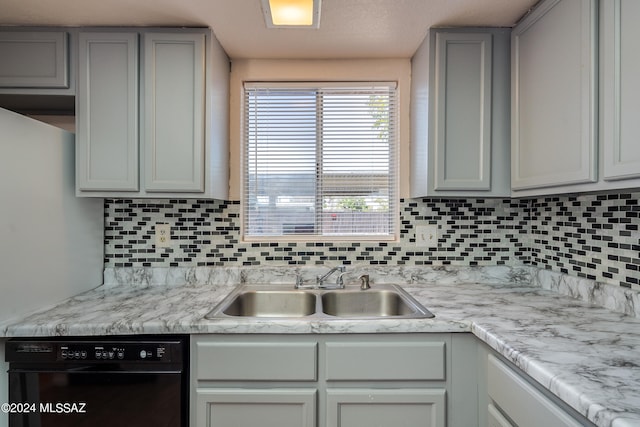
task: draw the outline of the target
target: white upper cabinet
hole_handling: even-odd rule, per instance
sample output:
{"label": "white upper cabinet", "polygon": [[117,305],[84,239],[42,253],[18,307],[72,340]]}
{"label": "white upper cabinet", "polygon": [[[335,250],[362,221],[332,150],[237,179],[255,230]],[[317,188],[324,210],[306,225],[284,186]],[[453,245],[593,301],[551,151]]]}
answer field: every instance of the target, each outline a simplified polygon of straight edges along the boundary
{"label": "white upper cabinet", "polygon": [[571,192],[614,190],[640,187],[640,145],[637,138],[640,133],[640,83],[637,77],[640,73],[640,60],[637,53],[640,48],[640,2],[629,0],[546,0],[514,28],[512,38],[512,185],[513,196],[530,196]]}
{"label": "white upper cabinet", "polygon": [[603,180],[619,180],[633,178],[640,178],[640,57],[640,27],[638,23],[640,16],[640,3],[636,0],[609,0],[601,2],[601,78],[601,120],[603,159]]}
{"label": "white upper cabinet", "polygon": [[79,62],[77,112],[76,182],[78,191],[139,191],[138,166],[138,33],[80,33],[79,38]]}
{"label": "white upper cabinet", "polygon": [[412,60],[411,139],[411,197],[440,196],[508,196],[510,192],[508,160],[509,154],[509,29],[461,29],[432,29]]}
{"label": "white upper cabinet", "polygon": [[512,112],[511,116],[512,136],[512,189],[517,190],[591,182],[597,181],[597,113],[596,80],[597,74],[596,27],[597,9],[596,0],[552,0],[544,2],[514,28],[512,35]]}
{"label": "white upper cabinet", "polygon": [[72,95],[70,75],[69,34],[65,31],[0,31],[0,85],[0,93],[16,93],[33,94],[46,93],[47,89],[53,89],[52,94]]}
{"label": "white upper cabinet", "polygon": [[77,195],[104,197],[189,197],[227,199],[228,195],[228,98],[229,61],[209,29],[187,29],[158,31],[134,29],[128,32],[117,30],[102,32],[87,31],[80,34],[79,62],[80,66],[77,105]]}
{"label": "white upper cabinet", "polygon": [[205,41],[204,34],[165,34],[151,33],[144,35],[144,140],[145,166],[145,189],[150,192],[169,191],[189,191],[200,192],[204,191],[205,93]]}
{"label": "white upper cabinet", "polygon": [[436,82],[435,93],[436,103],[435,114],[435,190],[490,190],[491,107],[492,47],[492,34],[446,33],[435,33],[436,43],[435,78]]}

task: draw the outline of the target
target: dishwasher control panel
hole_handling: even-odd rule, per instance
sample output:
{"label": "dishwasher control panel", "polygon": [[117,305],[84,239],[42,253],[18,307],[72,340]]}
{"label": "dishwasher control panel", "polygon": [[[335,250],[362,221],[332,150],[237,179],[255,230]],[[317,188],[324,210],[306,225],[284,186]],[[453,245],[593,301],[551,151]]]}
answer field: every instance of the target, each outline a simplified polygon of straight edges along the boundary
{"label": "dishwasher control panel", "polygon": [[31,361],[54,362],[180,362],[181,343],[170,341],[141,341],[135,342],[106,340],[102,341],[46,341],[37,342],[32,341],[14,342],[7,342],[7,361],[14,361],[27,362]]}
{"label": "dishwasher control panel", "polygon": [[170,361],[170,353],[165,344],[151,343],[93,343],[89,344],[79,343],[73,343],[69,344],[60,344],[58,348],[57,360],[80,360],[103,361],[161,361],[166,362]]}

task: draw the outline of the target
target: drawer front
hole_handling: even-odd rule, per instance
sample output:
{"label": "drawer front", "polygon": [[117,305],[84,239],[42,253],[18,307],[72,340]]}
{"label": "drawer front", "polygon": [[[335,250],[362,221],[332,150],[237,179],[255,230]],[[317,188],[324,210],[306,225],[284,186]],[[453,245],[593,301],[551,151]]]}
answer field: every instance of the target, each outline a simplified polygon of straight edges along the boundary
{"label": "drawer front", "polygon": [[566,427],[578,427],[582,425],[553,402],[493,355],[489,355],[487,376],[488,384],[488,393],[491,398],[503,412],[509,416],[519,427],[536,427],[543,426]]}
{"label": "drawer front", "polygon": [[326,346],[326,364],[327,380],[397,380],[401,381],[412,380],[420,381],[427,380],[445,380],[445,342],[425,342],[421,343],[409,342],[383,343],[350,343],[328,342]]}
{"label": "drawer front", "polygon": [[240,380],[251,381],[316,381],[317,343],[313,342],[295,343],[235,343],[196,343],[196,355],[197,361],[196,376],[197,380],[209,380],[232,381]]}

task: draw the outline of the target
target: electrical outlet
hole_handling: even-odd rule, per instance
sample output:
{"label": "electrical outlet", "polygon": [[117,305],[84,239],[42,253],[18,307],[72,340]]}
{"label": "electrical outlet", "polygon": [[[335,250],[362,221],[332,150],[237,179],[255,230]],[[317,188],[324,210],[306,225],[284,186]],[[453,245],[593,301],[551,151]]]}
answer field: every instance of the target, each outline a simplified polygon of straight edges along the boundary
{"label": "electrical outlet", "polygon": [[155,223],[155,244],[156,248],[166,247],[170,246],[171,238],[171,229],[170,224],[160,223]]}
{"label": "electrical outlet", "polygon": [[417,247],[438,247],[438,225],[422,225],[416,227],[416,235],[415,239]]}

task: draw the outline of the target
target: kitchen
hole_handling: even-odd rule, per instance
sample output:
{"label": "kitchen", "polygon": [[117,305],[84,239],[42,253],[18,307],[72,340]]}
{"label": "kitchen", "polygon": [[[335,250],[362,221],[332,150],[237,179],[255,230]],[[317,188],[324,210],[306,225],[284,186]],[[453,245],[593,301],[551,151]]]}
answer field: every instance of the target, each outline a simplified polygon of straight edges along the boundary
{"label": "kitchen", "polygon": [[[83,279],[85,289],[61,289],[52,295],[42,295],[43,301],[30,301],[21,314],[10,310],[18,310],[25,298],[5,302],[12,315],[1,318],[21,317],[103,283],[119,296],[108,297],[103,301],[115,310],[132,296],[116,285],[136,285],[134,292],[158,310],[131,312],[118,334],[165,332],[168,323],[176,332],[213,331],[217,329],[197,322],[210,309],[211,301],[219,301],[239,281],[294,282],[296,273],[313,275],[332,266],[345,263],[351,278],[370,273],[373,284],[399,281],[437,315],[429,328],[419,321],[409,325],[412,332],[447,332],[442,325],[455,319],[476,321],[474,334],[489,345],[493,339],[488,321],[482,312],[465,313],[453,303],[485,309],[495,301],[506,311],[524,298],[516,293],[512,297],[492,288],[487,283],[529,283],[555,289],[628,316],[598,312],[598,319],[606,318],[612,335],[603,337],[597,342],[623,340],[617,351],[614,345],[599,348],[619,356],[624,348],[633,349],[638,341],[636,320],[638,279],[638,178],[624,171],[614,179],[601,178],[608,175],[607,153],[600,154],[614,131],[613,105],[621,101],[615,98],[615,79],[604,58],[617,52],[606,43],[616,43],[607,26],[634,15],[628,12],[617,17],[608,2],[560,1],[561,6],[578,7],[581,15],[569,11],[566,16],[580,16],[583,21],[567,23],[578,27],[598,22],[601,66],[581,71],[580,86],[567,88],[583,95],[577,107],[580,116],[566,119],[577,121],[577,127],[544,126],[551,135],[529,129],[515,136],[553,141],[566,140],[587,157],[577,166],[580,178],[549,173],[533,183],[526,168],[536,162],[550,167],[559,166],[547,154],[553,146],[543,148],[541,154],[523,145],[527,162],[522,170],[511,169],[514,121],[504,119],[513,113],[515,87],[525,94],[520,99],[537,99],[526,84],[520,87],[509,84],[514,52],[503,41],[514,40],[510,30],[493,32],[493,73],[491,118],[491,189],[497,189],[497,195],[488,190],[433,189],[433,168],[415,167],[412,162],[424,165],[434,161],[432,137],[425,120],[415,118],[431,116],[429,110],[437,108],[421,99],[433,78],[432,63],[436,53],[435,34],[422,43],[430,25],[420,27],[413,44],[405,52],[374,58],[374,53],[363,50],[365,58],[352,59],[352,54],[340,58],[317,47],[320,58],[294,59],[308,53],[314,37],[302,35],[288,42],[302,45],[298,54],[274,52],[271,59],[260,56],[264,46],[247,56],[234,57],[233,50],[252,45],[249,34],[231,40],[223,40],[225,26],[232,25],[222,12],[210,25],[232,63],[229,88],[232,90],[226,97],[223,86],[216,92],[221,99],[230,99],[228,127],[206,125],[230,132],[225,139],[224,131],[212,136],[219,144],[213,149],[230,151],[229,173],[222,165],[208,163],[205,173],[229,174],[229,188],[214,188],[211,192],[228,191],[227,196],[193,198],[174,194],[169,199],[111,193],[104,198],[104,260],[91,267],[91,279]],[[400,216],[397,242],[313,242],[312,244],[296,241],[268,243],[243,242],[241,230],[240,176],[237,165],[241,164],[239,145],[241,80],[282,79],[283,68],[288,79],[327,79],[333,76],[347,80],[398,81],[400,108]],[[22,325],[7,321],[5,336],[87,334],[82,325],[93,325],[97,333],[108,334],[115,320],[100,322],[91,313],[67,313],[63,308],[56,315],[75,321],[58,321],[56,328],[37,316]],[[562,388],[551,390],[596,425],[610,425],[611,419],[600,419],[586,394],[568,398]],[[621,391],[620,403],[605,405],[630,417],[628,423],[638,422],[638,397],[633,391]],[[554,299],[545,294],[539,297],[542,312],[592,312],[587,306],[554,306]],[[437,247],[416,244],[417,226],[437,225]],[[595,66],[597,56],[589,48],[596,40],[592,34],[577,40],[567,38],[566,43],[579,43],[584,48],[576,50]],[[550,324],[545,331],[545,318],[534,317],[546,335],[574,323],[588,322],[580,316],[565,319],[566,325],[554,324],[555,316],[547,319]],[[171,233],[167,249],[152,246],[156,239],[155,224],[170,224]],[[469,21],[441,21],[438,26],[498,26],[486,23],[468,11]],[[628,378],[638,378],[633,358],[617,357],[615,363],[627,368],[621,375]],[[297,333],[309,333],[308,325],[273,324],[270,333],[285,333],[293,328]],[[512,26],[535,2],[523,2],[503,26]],[[263,25],[259,2],[238,2]],[[535,367],[526,372],[544,385],[551,373]],[[350,325],[355,332],[376,333],[376,325]],[[331,2],[323,2],[322,23],[330,24]],[[427,292],[456,294],[455,302],[435,298]],[[500,353],[514,353],[511,362],[528,344],[515,345]],[[559,83],[565,81],[555,67],[538,67],[537,72],[554,72]],[[233,325],[233,332],[255,332],[250,325]],[[448,425],[466,425],[448,410]],[[162,307],[162,299],[175,302],[176,313]],[[549,114],[561,115],[563,108],[546,106]],[[183,288],[146,286],[156,284],[189,285]],[[552,84],[549,89],[535,88],[534,93],[561,90]],[[225,122],[225,113],[211,114],[213,120]],[[571,62],[559,69],[576,74]],[[106,25],[78,18],[81,25]],[[284,40],[274,44],[273,50],[284,49]],[[196,16],[195,10],[187,8],[183,16]],[[77,198],[89,204],[102,198]],[[536,10],[555,6],[556,2],[547,2]],[[330,333],[332,325],[314,325]],[[423,7],[425,2],[412,2],[408,7]],[[212,284],[212,289],[203,290],[197,284]],[[221,180],[207,175],[206,181],[219,183]],[[173,26],[196,25],[193,23],[173,22]],[[545,118],[539,108],[534,119]],[[522,59],[530,67],[535,58]],[[571,132],[552,137],[554,132]],[[122,25],[143,25],[121,21]],[[43,20],[39,25],[55,25]],[[76,25],[71,20],[59,24]],[[27,293],[39,295],[37,288]],[[71,304],[81,304],[82,296]],[[159,313],[170,318],[159,320]],[[506,8],[502,2],[495,9]]]}

